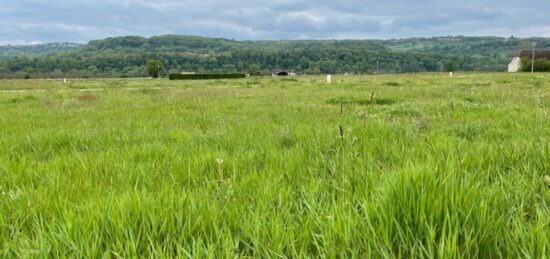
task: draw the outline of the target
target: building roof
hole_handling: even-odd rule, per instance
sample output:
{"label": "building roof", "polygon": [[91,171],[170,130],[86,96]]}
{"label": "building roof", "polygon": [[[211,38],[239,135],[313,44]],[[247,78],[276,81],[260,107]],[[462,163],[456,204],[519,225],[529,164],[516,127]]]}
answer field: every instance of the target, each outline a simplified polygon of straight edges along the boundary
{"label": "building roof", "polygon": [[[535,59],[542,59],[540,58],[549,59],[550,61],[550,50],[535,50]],[[531,58],[532,56],[532,49],[530,50],[521,50],[514,56],[517,57],[521,57],[519,58],[527,57]]]}

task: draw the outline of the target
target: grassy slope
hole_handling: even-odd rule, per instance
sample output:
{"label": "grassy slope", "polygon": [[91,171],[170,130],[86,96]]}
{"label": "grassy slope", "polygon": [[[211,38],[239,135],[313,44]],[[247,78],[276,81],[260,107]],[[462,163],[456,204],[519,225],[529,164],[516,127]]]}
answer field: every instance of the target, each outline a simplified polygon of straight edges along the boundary
{"label": "grassy slope", "polygon": [[[57,81],[2,81],[1,89],[41,88],[47,91],[27,93],[0,93],[0,257],[69,256],[130,256],[134,255],[195,256],[319,256],[354,255],[360,257],[400,256],[405,257],[548,257],[550,253],[550,191],[542,177],[550,174],[549,111],[550,77],[536,78],[522,74],[468,74],[463,77],[445,77],[441,75],[410,75],[367,77],[336,77],[331,85],[325,85],[320,77],[304,77],[297,80],[253,79],[231,81],[175,82],[150,80],[72,81],[65,85]],[[99,88],[105,91],[76,91],[68,88]],[[372,91],[379,102],[369,103]],[[339,113],[342,98],[344,114]]]}

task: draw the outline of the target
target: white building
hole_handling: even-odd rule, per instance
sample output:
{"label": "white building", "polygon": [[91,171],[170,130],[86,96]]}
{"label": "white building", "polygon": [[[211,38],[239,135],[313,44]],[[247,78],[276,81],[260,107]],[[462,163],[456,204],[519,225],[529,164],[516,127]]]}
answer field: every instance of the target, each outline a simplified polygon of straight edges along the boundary
{"label": "white building", "polygon": [[[521,69],[521,59],[523,58],[527,58],[531,59],[533,54],[533,50],[521,50],[512,57],[508,65],[508,72],[519,72]],[[535,50],[535,60],[540,59],[546,59],[550,60],[550,50]]]}
{"label": "white building", "polygon": [[518,56],[514,56],[510,61],[510,63],[508,65],[508,72],[518,72],[520,70],[521,64],[521,58]]}

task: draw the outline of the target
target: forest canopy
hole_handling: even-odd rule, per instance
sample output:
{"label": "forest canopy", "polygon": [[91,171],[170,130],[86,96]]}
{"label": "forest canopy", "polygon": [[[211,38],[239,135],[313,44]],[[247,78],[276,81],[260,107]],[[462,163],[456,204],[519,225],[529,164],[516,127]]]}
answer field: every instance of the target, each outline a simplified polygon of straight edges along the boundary
{"label": "forest canopy", "polygon": [[149,75],[146,64],[150,60],[160,60],[168,73],[190,72],[207,73],[234,73],[269,74],[276,69],[290,69],[302,74],[339,73],[366,74],[378,72],[383,73],[427,72],[446,71],[505,71],[509,59],[513,53],[535,40],[541,48],[550,48],[550,39],[527,39],[492,37],[450,37],[418,38],[391,40],[306,40],[284,41],[239,41],[227,39],[190,36],[168,35],[148,38],[134,36],[110,38],[92,41],[84,45],[72,45],[46,44],[39,47],[35,45],[32,55],[26,53],[25,46],[2,46],[3,55],[0,59],[0,78],[106,77],[143,77]]}

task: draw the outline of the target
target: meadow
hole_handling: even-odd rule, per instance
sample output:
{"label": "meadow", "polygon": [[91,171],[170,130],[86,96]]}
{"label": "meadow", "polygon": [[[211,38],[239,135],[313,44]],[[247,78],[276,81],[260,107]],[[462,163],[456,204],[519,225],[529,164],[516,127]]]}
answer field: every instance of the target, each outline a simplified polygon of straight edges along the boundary
{"label": "meadow", "polygon": [[333,77],[332,85],[325,83],[323,77],[268,78],[197,81],[139,80],[47,80],[0,80],[0,258],[53,257],[87,258],[166,257],[250,257],[467,258],[550,258],[550,75],[471,73],[451,77],[441,74],[425,74]]}

